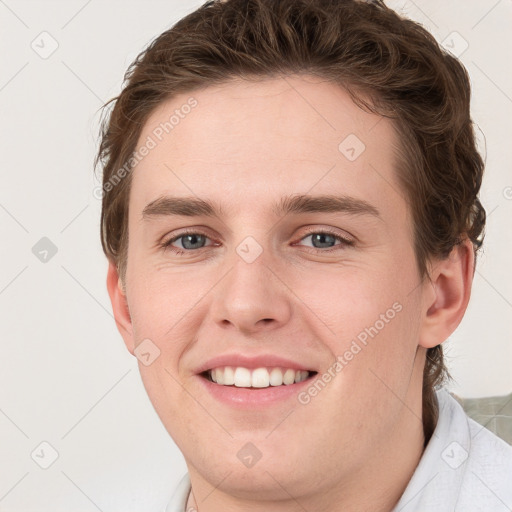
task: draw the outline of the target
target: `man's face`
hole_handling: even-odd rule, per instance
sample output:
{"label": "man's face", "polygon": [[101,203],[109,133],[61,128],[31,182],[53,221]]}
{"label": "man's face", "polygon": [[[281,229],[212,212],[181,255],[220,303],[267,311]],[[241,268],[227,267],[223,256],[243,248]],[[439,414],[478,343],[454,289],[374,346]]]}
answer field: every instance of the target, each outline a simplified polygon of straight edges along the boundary
{"label": "man's face", "polygon": [[[409,424],[411,432],[420,433],[421,389],[424,349],[418,347],[425,298],[414,258],[412,220],[395,174],[397,137],[389,121],[358,109],[341,88],[306,76],[247,83],[231,82],[174,98],[158,107],[144,127],[138,146],[147,145],[151,149],[134,170],[129,207],[129,243],[126,288],[132,331],[124,337],[131,352],[144,341],[147,352],[161,354],[146,366],[152,355],[138,362],[143,382],[160,419],[184,455],[191,472],[197,472],[214,485],[227,476],[222,488],[234,491],[274,489],[279,497],[278,481],[292,495],[334,484],[334,480],[363,471],[367,462],[385,452],[383,447]],[[240,385],[248,378],[264,387],[273,370],[274,385],[287,368],[310,370],[306,381],[259,388],[230,387],[209,381],[202,371],[231,365]],[[217,215],[163,215],[170,208],[144,208],[165,196],[201,199],[221,208]],[[340,211],[321,211],[317,208],[296,208],[286,213],[278,210],[282,200],[300,196],[346,198]],[[182,114],[174,118],[173,129],[163,136],[161,127],[178,109]],[[182,108],[191,96],[198,102],[194,108]]]}

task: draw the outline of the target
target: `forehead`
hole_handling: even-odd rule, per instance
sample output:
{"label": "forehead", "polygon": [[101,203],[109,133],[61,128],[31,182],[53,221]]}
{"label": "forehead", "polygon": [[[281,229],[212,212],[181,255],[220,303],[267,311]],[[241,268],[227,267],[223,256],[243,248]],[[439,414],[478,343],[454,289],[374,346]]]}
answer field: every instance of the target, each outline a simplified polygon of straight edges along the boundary
{"label": "forehead", "polygon": [[132,190],[139,212],[149,202],[164,194],[208,197],[226,206],[226,214],[236,214],[237,203],[270,196],[273,204],[285,194],[315,192],[326,194],[336,189],[343,193],[376,199],[384,191],[401,197],[394,173],[397,139],[391,121],[361,110],[341,87],[312,76],[295,76],[252,81],[235,80],[177,96],[161,104],[152,114],[144,125],[136,147],[151,147],[134,169]]}

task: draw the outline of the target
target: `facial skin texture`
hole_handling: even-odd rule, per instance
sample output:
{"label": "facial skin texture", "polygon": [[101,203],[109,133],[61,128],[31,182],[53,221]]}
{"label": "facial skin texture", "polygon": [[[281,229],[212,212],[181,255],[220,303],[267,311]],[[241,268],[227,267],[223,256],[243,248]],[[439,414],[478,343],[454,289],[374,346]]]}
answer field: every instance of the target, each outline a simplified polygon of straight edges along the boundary
{"label": "facial skin texture", "polygon": [[[173,98],[157,108],[144,127],[139,145],[192,95],[199,104],[134,168],[129,207],[129,246],[125,297],[119,284],[115,266],[110,264],[107,283],[118,327],[130,353],[147,337],[162,351],[150,366],[138,365],[146,390],[161,420],[185,457],[199,512],[251,510],[256,511],[342,510],[382,512],[391,510],[403,492],[423,451],[421,392],[426,349],[445,341],[461,320],[469,300],[473,271],[473,252],[469,241],[463,244],[445,260],[432,262],[432,281],[420,282],[413,250],[412,219],[394,173],[398,138],[390,121],[360,110],[340,87],[303,75],[249,82],[234,81]],[[403,308],[306,406],[294,399],[255,410],[240,410],[220,403],[206,392],[194,369],[216,355],[237,352],[247,355],[274,354],[302,363],[322,374],[345,352],[359,333],[376,323],[396,302]],[[292,194],[346,195],[367,201],[380,211],[380,216],[322,212],[276,216],[271,209],[274,202]],[[160,217],[142,221],[142,211],[148,203],[167,194],[198,197],[222,204],[221,217]],[[188,252],[181,256],[158,247],[185,227],[208,236],[201,249],[186,249],[182,238],[172,245]],[[356,241],[345,247],[338,239],[316,247],[307,227],[330,230]],[[355,161],[349,161],[337,147],[350,134],[355,134],[367,147]],[[248,235],[254,238],[264,251],[253,263],[246,263],[235,250]],[[242,464],[236,453],[249,441],[263,454],[251,469]]]}

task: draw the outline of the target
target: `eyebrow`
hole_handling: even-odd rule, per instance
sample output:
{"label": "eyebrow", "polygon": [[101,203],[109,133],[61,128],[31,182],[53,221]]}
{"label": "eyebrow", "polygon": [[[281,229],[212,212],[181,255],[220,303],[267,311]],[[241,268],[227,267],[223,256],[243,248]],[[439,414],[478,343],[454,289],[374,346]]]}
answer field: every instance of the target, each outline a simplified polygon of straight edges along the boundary
{"label": "eyebrow", "polygon": [[[322,212],[327,213],[344,213],[352,215],[370,215],[382,220],[379,210],[373,205],[364,200],[349,196],[320,195],[314,196],[302,194],[284,197],[272,206],[272,212],[277,216],[283,216],[289,214],[301,214]],[[145,206],[142,213],[142,220],[148,220],[152,218],[166,216],[180,216],[193,217],[197,216],[216,217],[222,217],[222,206],[213,202],[190,196],[185,197],[169,196],[163,196],[152,201]]]}

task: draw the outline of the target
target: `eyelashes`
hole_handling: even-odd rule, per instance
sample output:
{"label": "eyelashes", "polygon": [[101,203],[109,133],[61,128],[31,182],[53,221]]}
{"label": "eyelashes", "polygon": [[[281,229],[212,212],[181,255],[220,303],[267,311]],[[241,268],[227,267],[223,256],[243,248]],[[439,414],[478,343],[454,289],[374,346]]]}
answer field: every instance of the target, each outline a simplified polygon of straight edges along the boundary
{"label": "eyelashes", "polygon": [[322,252],[322,253],[335,251],[343,249],[347,247],[353,246],[355,242],[352,240],[342,236],[337,233],[327,230],[313,230],[300,239],[300,241],[304,240],[315,235],[321,235],[321,237],[327,236],[340,241],[341,243],[332,247],[326,248],[321,248],[311,247],[315,251]]}
{"label": "eyelashes", "polygon": [[[317,236],[316,240],[326,244],[325,237],[330,238],[339,243],[331,247],[323,248],[303,246],[310,250],[307,251],[319,254],[324,253],[329,253],[346,249],[355,245],[355,241],[346,237],[342,236],[338,233],[330,230],[322,229],[311,229],[301,237],[298,241],[299,242],[311,237]],[[208,245],[196,248],[176,247],[173,244],[179,240],[187,237],[192,238],[192,244],[197,243],[197,239],[201,240],[204,239],[210,240],[210,237],[204,232],[196,230],[191,230],[187,231],[183,231],[159,245],[165,251],[170,251],[176,255],[181,256],[186,254],[190,255],[196,252],[212,248],[215,244]],[[297,242],[292,245],[297,245]]]}

